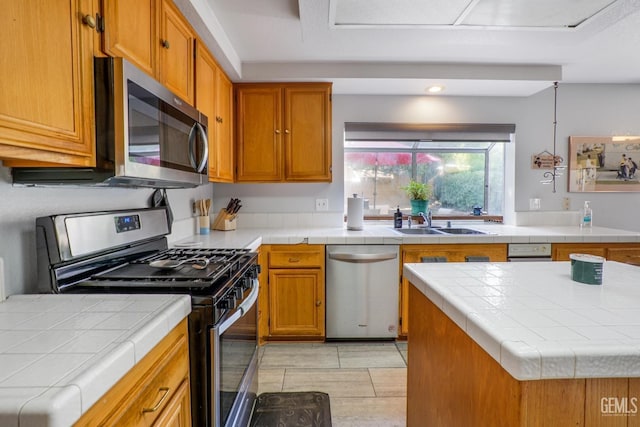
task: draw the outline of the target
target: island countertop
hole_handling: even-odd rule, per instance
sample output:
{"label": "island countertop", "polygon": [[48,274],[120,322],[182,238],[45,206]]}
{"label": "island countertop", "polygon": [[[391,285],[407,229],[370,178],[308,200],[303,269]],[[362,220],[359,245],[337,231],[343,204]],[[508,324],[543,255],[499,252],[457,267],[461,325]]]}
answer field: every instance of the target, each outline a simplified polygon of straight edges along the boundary
{"label": "island countertop", "polygon": [[603,285],[587,285],[571,280],[570,262],[405,264],[403,269],[405,277],[476,342],[516,380],[579,378],[640,377],[640,268],[607,260],[603,267]]}
{"label": "island countertop", "polygon": [[0,303],[0,425],[4,427],[17,426],[70,426],[191,312],[191,302],[188,295],[118,295],[114,294],[68,295],[43,294],[39,295],[15,295]]}

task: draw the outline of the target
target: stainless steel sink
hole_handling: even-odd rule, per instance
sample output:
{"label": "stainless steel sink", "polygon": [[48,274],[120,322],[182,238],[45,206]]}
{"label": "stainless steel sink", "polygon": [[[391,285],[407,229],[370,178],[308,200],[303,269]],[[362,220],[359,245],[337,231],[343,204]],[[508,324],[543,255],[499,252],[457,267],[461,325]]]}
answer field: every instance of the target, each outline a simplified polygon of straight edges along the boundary
{"label": "stainless steel sink", "polygon": [[396,231],[405,234],[417,235],[440,234],[444,234],[438,230],[441,230],[439,229],[430,228],[424,227],[420,227],[422,228],[411,228],[393,229]]}
{"label": "stainless steel sink", "polygon": [[488,234],[485,232],[473,229],[465,228],[440,228],[439,231],[443,233],[450,234],[461,234],[465,235],[476,234]]}

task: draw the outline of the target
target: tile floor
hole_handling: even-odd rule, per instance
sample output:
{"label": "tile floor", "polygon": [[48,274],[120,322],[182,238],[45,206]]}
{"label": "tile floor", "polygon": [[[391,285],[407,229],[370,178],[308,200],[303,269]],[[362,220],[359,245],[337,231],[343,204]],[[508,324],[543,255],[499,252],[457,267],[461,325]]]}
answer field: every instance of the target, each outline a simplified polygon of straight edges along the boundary
{"label": "tile floor", "polygon": [[359,343],[269,343],[261,348],[259,375],[259,393],[287,391],[317,391],[329,393],[333,427],[404,427],[406,423],[406,364],[407,344],[387,342],[381,343]]}

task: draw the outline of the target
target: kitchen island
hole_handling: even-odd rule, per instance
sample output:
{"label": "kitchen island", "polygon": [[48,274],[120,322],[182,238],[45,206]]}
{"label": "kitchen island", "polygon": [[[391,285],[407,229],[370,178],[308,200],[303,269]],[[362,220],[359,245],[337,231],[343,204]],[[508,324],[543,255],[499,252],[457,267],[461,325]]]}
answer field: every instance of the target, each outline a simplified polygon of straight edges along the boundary
{"label": "kitchen island", "polygon": [[405,264],[404,273],[411,283],[409,309],[412,323],[408,355],[407,426],[636,426],[640,423],[640,268],[608,261],[604,264],[603,285],[588,285],[571,281],[569,262],[504,263]]}

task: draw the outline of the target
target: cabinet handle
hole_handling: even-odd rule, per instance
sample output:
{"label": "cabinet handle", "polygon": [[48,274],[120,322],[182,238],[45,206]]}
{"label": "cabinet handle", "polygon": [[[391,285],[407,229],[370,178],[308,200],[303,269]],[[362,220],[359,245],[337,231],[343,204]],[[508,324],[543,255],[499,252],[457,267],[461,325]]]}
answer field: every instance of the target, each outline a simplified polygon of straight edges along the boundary
{"label": "cabinet handle", "polygon": [[216,116],[216,122],[221,123],[223,123],[223,118],[219,116]]}
{"label": "cabinet handle", "polygon": [[281,133],[280,130],[276,129],[275,132],[276,134],[280,134]]}
{"label": "cabinet handle", "polygon": [[161,39],[161,46],[166,49],[169,49],[170,47],[170,43],[169,41],[165,39]]}
{"label": "cabinet handle", "polygon": [[96,27],[96,22],[94,17],[90,15],[84,15],[82,18],[82,22],[87,26],[93,29],[97,28]]}
{"label": "cabinet handle", "polygon": [[285,134],[289,134],[291,132],[287,129],[285,129]]}
{"label": "cabinet handle", "polygon": [[292,257],[288,259],[289,262],[294,263],[300,262],[300,258],[294,257]]}
{"label": "cabinet handle", "polygon": [[165,392],[164,393],[156,405],[151,408],[143,408],[142,411],[144,413],[152,412],[156,412],[159,409],[166,398],[168,396],[170,388],[168,387],[162,387],[157,391],[161,392]]}
{"label": "cabinet handle", "polygon": [[316,303],[316,307],[317,307],[321,306],[322,302],[319,300],[317,300]]}

